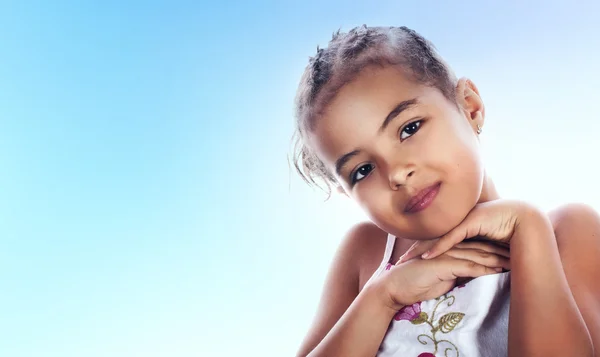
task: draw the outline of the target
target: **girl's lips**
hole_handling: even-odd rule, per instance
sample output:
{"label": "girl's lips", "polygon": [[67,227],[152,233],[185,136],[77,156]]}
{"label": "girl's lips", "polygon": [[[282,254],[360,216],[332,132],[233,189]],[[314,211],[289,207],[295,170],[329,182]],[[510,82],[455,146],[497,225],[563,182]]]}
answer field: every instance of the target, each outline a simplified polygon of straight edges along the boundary
{"label": "girl's lips", "polygon": [[423,210],[429,206],[433,201],[437,195],[441,185],[441,181],[434,184],[425,188],[420,191],[409,200],[406,205],[404,211],[407,213],[415,213]]}

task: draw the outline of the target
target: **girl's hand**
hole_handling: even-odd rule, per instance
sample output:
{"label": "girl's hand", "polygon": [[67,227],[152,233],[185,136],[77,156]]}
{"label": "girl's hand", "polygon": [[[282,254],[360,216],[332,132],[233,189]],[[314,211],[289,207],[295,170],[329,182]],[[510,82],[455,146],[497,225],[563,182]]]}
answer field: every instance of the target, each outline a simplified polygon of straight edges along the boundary
{"label": "girl's hand", "polygon": [[432,240],[415,242],[400,259],[401,263],[407,261],[417,256],[421,255],[423,259],[432,259],[447,251],[454,246],[466,239],[477,237],[503,244],[508,245],[523,214],[528,207],[525,203],[516,201],[504,200],[496,200],[477,205],[471,210],[465,219],[456,227],[440,238]]}
{"label": "girl's hand", "polygon": [[508,249],[481,242],[470,242],[455,247],[435,258],[428,260],[417,259],[402,263],[400,261],[387,272],[380,277],[386,293],[385,301],[388,306],[395,310],[408,305],[438,297],[451,290],[456,284],[458,278],[471,278],[498,273],[504,269],[510,270],[510,262]]}

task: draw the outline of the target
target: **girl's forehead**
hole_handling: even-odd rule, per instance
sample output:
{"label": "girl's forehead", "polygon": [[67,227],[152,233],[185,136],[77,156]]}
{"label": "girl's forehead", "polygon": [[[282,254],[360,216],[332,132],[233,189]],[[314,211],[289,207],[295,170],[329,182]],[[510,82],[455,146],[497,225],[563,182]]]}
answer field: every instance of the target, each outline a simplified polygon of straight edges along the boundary
{"label": "girl's forehead", "polygon": [[434,88],[417,83],[394,67],[389,66],[382,68],[372,68],[363,70],[358,76],[338,90],[336,94],[323,110],[321,121],[326,121],[330,118],[337,119],[345,119],[352,118],[357,116],[364,119],[370,115],[381,116],[383,112],[388,112],[401,102],[419,99],[419,104],[424,104],[438,99],[434,92],[437,92]]}
{"label": "girl's forehead", "polygon": [[399,116],[407,117],[417,113],[431,115],[445,111],[450,109],[448,101],[441,92],[435,88],[423,85],[410,80],[398,70],[385,68],[362,72],[357,78],[340,89],[338,93],[317,118],[311,137],[311,144],[325,161],[329,161],[341,152],[345,152],[374,140],[385,127],[384,123],[388,122],[390,117]]}
{"label": "girl's forehead", "polygon": [[327,162],[334,161],[341,154],[371,143],[379,136],[390,116],[407,118],[416,114],[423,115],[437,115],[449,109],[448,101],[441,91],[436,88],[424,85],[413,80],[400,69],[394,66],[372,66],[362,70],[353,80],[347,83],[337,91],[335,96],[328,102],[314,119],[314,125],[309,136],[309,145],[313,147],[322,161]]}
{"label": "girl's forehead", "polygon": [[315,132],[319,135],[342,137],[351,137],[353,133],[382,132],[394,118],[411,116],[419,111],[422,115],[425,110],[431,114],[447,109],[447,99],[435,88],[411,85],[397,87],[383,87],[376,90],[367,90],[356,86],[341,93],[320,115],[315,126]]}

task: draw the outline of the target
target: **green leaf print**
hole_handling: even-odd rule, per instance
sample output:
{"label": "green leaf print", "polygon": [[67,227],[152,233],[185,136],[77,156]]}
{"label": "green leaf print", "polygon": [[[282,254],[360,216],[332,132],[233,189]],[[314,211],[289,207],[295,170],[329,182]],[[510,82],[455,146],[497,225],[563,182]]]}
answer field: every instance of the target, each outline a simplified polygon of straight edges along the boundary
{"label": "green leaf print", "polygon": [[438,322],[439,329],[444,333],[448,333],[452,331],[462,320],[465,315],[464,313],[456,312],[451,312],[441,317]]}

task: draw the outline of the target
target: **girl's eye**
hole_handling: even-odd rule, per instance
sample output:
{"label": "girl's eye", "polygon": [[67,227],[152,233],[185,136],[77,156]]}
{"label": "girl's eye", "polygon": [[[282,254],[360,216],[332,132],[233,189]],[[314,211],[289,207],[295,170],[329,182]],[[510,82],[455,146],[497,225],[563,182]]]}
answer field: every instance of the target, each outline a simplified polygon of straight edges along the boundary
{"label": "girl's eye", "polygon": [[372,171],[373,167],[373,165],[369,164],[367,164],[360,167],[356,170],[353,173],[351,177],[351,184],[354,184],[363,179]]}
{"label": "girl's eye", "polygon": [[416,133],[419,129],[421,125],[422,120],[418,120],[410,123],[403,127],[400,134],[400,139],[402,140],[406,139]]}

